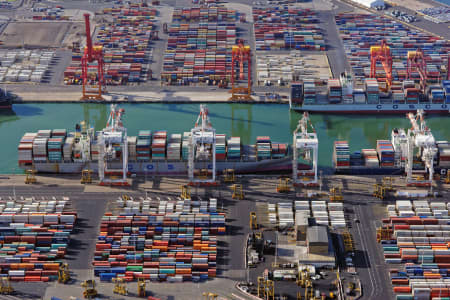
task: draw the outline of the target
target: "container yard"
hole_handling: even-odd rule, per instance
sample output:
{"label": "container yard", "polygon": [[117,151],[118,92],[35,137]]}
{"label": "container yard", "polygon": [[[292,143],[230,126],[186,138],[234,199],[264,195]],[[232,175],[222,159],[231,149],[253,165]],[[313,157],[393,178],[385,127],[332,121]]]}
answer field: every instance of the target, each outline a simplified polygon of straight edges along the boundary
{"label": "container yard", "polygon": [[[117,209],[122,211],[117,215],[107,214],[103,215],[93,263],[95,275],[100,277],[100,281],[110,281],[114,278],[124,277],[126,281],[130,281],[143,278],[158,282],[162,281],[175,282],[192,281],[197,282],[216,277],[217,241],[217,235],[225,234],[225,215],[217,212],[217,199],[211,199],[204,201],[183,200],[179,198],[175,200],[159,200],[148,198],[135,201],[133,199],[125,200],[121,198],[116,203]],[[131,230],[138,227],[139,231]]]}
{"label": "container yard", "polygon": [[[104,50],[103,56],[105,65],[104,80],[107,85],[125,85],[129,83],[133,83],[146,82],[152,78],[152,71],[149,66],[153,59],[152,55],[151,40],[159,38],[155,29],[156,22],[155,18],[157,11],[156,9],[133,4],[128,7],[103,9],[103,15],[112,18],[112,22],[107,24],[100,24],[94,43],[97,46],[102,46]],[[81,61],[83,53],[79,47],[72,48],[72,61],[64,73],[64,83],[68,85],[73,84],[80,84],[82,77]],[[87,76],[90,83],[94,83],[98,80],[96,71],[97,69],[97,64],[89,64],[87,72]]]}
{"label": "container yard", "polygon": [[[38,101],[45,92],[63,100],[70,92],[82,101],[112,102],[109,114],[103,103],[69,104],[49,108],[49,104],[19,104],[21,95],[15,101],[12,115],[0,115],[0,132],[3,137],[0,185],[0,292],[25,299],[109,298],[161,300],[324,299],[450,299],[447,271],[450,267],[450,241],[446,241],[450,201],[450,146],[446,119],[428,115],[435,112],[448,114],[450,101],[449,41],[381,16],[383,11],[365,16],[345,2],[316,0],[311,3],[284,1],[221,3],[211,0],[179,2],[141,1],[54,1],[38,4],[33,1],[17,1],[0,12],[5,24],[0,27],[0,63],[0,82]],[[231,101],[244,101],[242,89],[259,104],[275,94],[294,109],[316,112],[353,112],[356,116],[310,115],[288,110],[286,104],[255,105],[246,103],[200,105],[200,114],[194,101],[228,101],[227,88],[232,82]],[[438,20],[444,26],[446,10],[438,7],[421,11],[414,26],[428,25]],[[384,116],[388,110],[408,113],[406,120]],[[167,101],[172,103],[151,105],[135,104],[140,101]],[[357,116],[367,112],[384,115],[374,118]],[[88,89],[98,89],[98,94],[89,94]],[[392,57],[392,79],[388,68]]]}
{"label": "container yard", "polygon": [[161,75],[161,80],[169,85],[187,85],[201,83],[208,83],[219,84],[219,82],[227,82],[230,80],[231,68],[231,47],[236,44],[236,25],[231,23],[192,23],[190,24],[172,24],[169,29],[168,34],[169,35],[167,49],[164,55],[163,69]]}
{"label": "container yard", "polygon": [[319,20],[313,10],[305,9],[289,8],[286,6],[282,8],[271,8],[263,9],[253,8],[254,31],[256,40],[255,45],[257,51],[281,50],[285,49],[308,50],[325,50],[325,45],[319,24]]}
{"label": "container yard", "polygon": [[281,54],[274,54],[266,55],[261,52],[257,53],[256,63],[257,67],[257,73],[258,85],[262,86],[275,85],[283,86],[284,85],[289,85],[293,82],[298,81],[302,78],[307,78],[323,80],[328,80],[332,75],[325,55],[317,54],[309,54],[305,55],[298,51],[291,51],[289,55]]}
{"label": "container yard", "polygon": [[34,197],[21,197],[0,198],[0,223],[2,224],[0,237],[1,241],[2,266],[1,277],[8,276],[10,281],[15,282],[19,281],[32,282],[40,281],[44,282],[57,280],[59,271],[67,251],[71,233],[76,223],[77,213],[73,211],[68,197],[38,199]]}
{"label": "container yard", "polygon": [[447,271],[449,260],[448,237],[449,229],[447,224],[449,203],[445,201],[413,200],[398,200],[394,203],[386,206],[388,218],[382,220],[382,226],[378,229],[377,238],[381,244],[384,254],[384,258],[390,269],[389,272],[393,289],[397,299],[432,299],[449,297],[449,289],[447,275]]}
{"label": "container yard", "polygon": [[29,50],[0,50],[0,59],[1,63],[0,72],[0,82],[29,82],[40,83],[49,73],[56,59],[55,52],[53,51]]}
{"label": "container yard", "polygon": [[[387,18],[381,16],[369,15],[339,14],[335,17],[339,32],[344,44],[344,48],[356,79],[368,78],[370,74],[370,46],[377,45],[380,43],[380,39],[384,39],[390,47],[391,56],[393,60],[392,69],[393,80],[401,82],[407,79],[407,57],[408,51],[413,51],[419,48],[424,51],[428,72],[437,72],[441,78],[445,76],[445,69],[442,68],[446,63],[450,46],[449,42],[419,31],[411,29],[402,24]],[[377,68],[377,73],[381,73],[380,77],[383,77],[383,69],[380,64]]]}
{"label": "container yard", "polygon": [[226,7],[210,7],[206,8],[202,7],[198,7],[190,8],[187,7],[183,8],[175,8],[173,12],[173,17],[172,21],[175,23],[184,23],[195,22],[193,23],[202,22],[217,22],[221,23],[223,22],[234,23],[240,20],[239,14],[234,10],[227,9]]}

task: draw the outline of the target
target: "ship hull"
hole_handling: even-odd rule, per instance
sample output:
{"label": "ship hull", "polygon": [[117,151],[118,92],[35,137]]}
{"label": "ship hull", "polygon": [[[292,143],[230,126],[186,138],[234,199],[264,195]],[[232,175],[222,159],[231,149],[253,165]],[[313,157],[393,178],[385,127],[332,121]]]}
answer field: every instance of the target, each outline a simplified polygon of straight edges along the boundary
{"label": "ship hull", "polygon": [[450,104],[428,104],[423,103],[419,104],[310,104],[299,106],[291,105],[291,109],[302,111],[336,114],[402,114],[410,112],[415,112],[419,109],[422,109],[426,112],[432,114],[449,114],[450,110]]}
{"label": "ship hull", "polygon": [[[220,172],[226,169],[234,169],[236,174],[251,174],[277,172],[288,172],[292,170],[292,158],[288,157],[287,158],[257,161],[250,161],[246,162],[240,161],[220,161],[216,162],[216,170]],[[128,167],[130,173],[153,175],[187,175],[188,165],[187,161],[154,161],[152,162],[129,162]],[[60,173],[64,174],[79,173],[84,169],[92,169],[95,173],[98,169],[98,162],[64,162],[58,163],[45,162],[41,163],[34,163],[33,166],[19,165],[19,167],[25,170],[32,167],[39,173]],[[212,163],[196,163],[195,169],[212,169]],[[121,165],[112,163],[107,165],[115,168]],[[299,169],[305,169],[309,167],[305,165],[299,165]]]}

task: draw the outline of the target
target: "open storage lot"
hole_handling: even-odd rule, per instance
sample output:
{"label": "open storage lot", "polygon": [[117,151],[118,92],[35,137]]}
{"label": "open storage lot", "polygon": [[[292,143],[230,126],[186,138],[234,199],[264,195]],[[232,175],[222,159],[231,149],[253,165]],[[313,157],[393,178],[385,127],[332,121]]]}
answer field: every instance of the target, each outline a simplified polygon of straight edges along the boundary
{"label": "open storage lot", "polygon": [[13,22],[8,24],[6,28],[0,37],[3,42],[3,48],[18,48],[23,46],[31,48],[40,48],[59,47],[66,33],[69,29],[72,23],[68,22],[59,22],[55,23],[51,22]]}

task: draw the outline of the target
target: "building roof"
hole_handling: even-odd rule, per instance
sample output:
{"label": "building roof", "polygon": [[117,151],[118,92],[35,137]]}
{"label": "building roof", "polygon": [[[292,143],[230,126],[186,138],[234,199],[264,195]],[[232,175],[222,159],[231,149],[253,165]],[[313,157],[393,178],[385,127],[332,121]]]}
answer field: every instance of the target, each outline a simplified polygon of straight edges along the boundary
{"label": "building roof", "polygon": [[371,8],[371,7],[380,6],[384,6],[384,0],[352,0],[355,2],[364,6]]}
{"label": "building roof", "polygon": [[328,236],[328,228],[325,226],[312,226],[307,228],[307,239],[309,243],[323,243],[328,244],[329,241]]}

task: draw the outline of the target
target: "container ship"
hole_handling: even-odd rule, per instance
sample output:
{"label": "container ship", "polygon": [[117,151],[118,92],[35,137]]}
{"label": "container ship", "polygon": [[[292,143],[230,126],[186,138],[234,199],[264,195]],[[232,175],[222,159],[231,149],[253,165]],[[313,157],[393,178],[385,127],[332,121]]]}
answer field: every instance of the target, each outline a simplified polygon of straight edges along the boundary
{"label": "container ship", "polygon": [[[180,134],[169,134],[165,131],[140,130],[137,136],[127,136],[121,121],[109,121],[105,130],[96,132],[84,122],[76,126],[74,132],[69,132],[65,129],[41,130],[35,133],[25,133],[18,146],[18,166],[25,170],[32,169],[41,173],[80,173],[84,170],[92,170],[100,174],[113,173],[125,176],[133,173],[143,175],[188,175],[191,179],[205,175],[215,181],[215,173],[231,169],[239,174],[274,173],[292,173],[294,182],[304,183],[317,182],[319,141],[306,112],[293,133],[293,145],[273,142],[269,136],[258,136],[254,145],[242,145],[240,137],[228,137],[224,134],[216,134],[208,118],[204,119],[208,112],[202,104],[201,112],[195,126],[191,131]],[[406,174],[410,178],[433,176],[437,172],[444,174],[450,169],[450,143],[446,141],[436,141],[424,120],[424,112],[419,110],[416,115],[408,113],[413,129],[392,129],[391,140],[378,140],[375,148],[358,151],[351,153],[348,141],[335,141],[332,156],[333,171],[337,173],[356,174]],[[117,114],[113,108],[111,115]],[[121,126],[111,126],[112,122]]]}
{"label": "container ship", "polygon": [[[121,142],[117,141],[111,145],[113,153],[104,147],[105,134],[100,131],[95,132],[85,122],[76,125],[74,133],[65,129],[43,130],[33,133],[25,133],[20,142],[18,149],[19,155],[18,159],[19,167],[25,170],[33,168],[36,172],[49,173],[81,173],[85,168],[97,172],[99,168],[99,160],[107,160],[109,169],[119,168],[123,163],[123,157],[126,151],[128,173],[135,173],[149,175],[186,175],[189,167],[189,153],[192,142],[192,131],[176,134],[169,134],[164,130],[153,131],[149,130],[140,130],[137,136],[127,136],[121,148]],[[288,144],[274,142],[268,136],[257,137],[256,143],[252,145],[243,145],[240,137],[229,137],[224,134],[215,134],[215,161],[211,155],[202,160],[198,157],[201,151],[212,145],[205,145],[193,148],[194,162],[196,170],[204,169],[211,170],[214,164],[217,171],[232,169],[237,173],[284,172],[291,170],[292,161]],[[103,154],[110,157],[104,158]],[[299,165],[300,170],[303,165]]]}
{"label": "container ship", "polygon": [[429,113],[449,114],[450,110],[450,80],[444,80],[439,84],[428,86],[424,92],[420,91],[414,81],[410,80],[403,81],[401,85],[392,85],[388,91],[375,79],[365,79],[364,85],[356,88],[350,75],[342,74],[340,79],[328,79],[327,94],[320,94],[314,81],[295,82],[291,84],[290,108],[295,110],[302,111],[339,114],[400,114],[417,111],[419,109]]}

